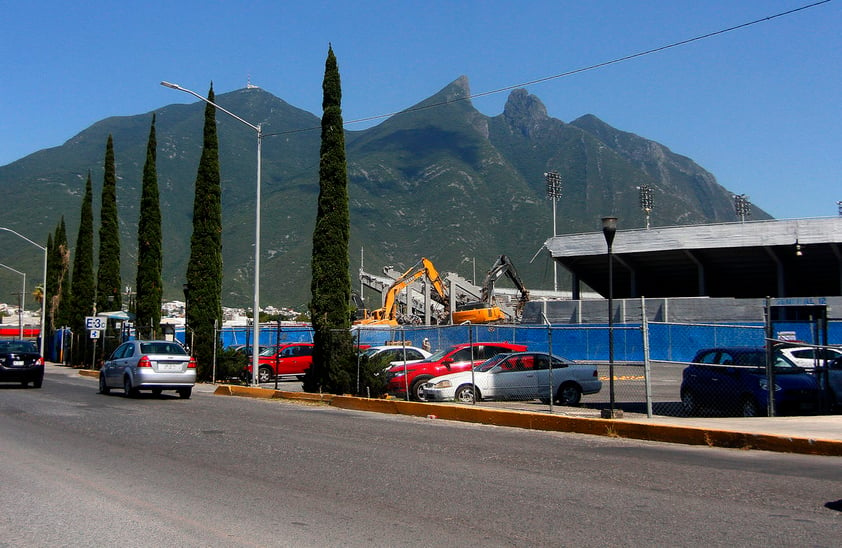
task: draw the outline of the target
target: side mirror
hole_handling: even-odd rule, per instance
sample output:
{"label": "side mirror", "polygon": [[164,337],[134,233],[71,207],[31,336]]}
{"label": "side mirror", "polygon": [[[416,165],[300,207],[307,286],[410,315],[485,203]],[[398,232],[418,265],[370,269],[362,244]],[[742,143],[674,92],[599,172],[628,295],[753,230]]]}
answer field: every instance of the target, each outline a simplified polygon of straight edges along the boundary
{"label": "side mirror", "polygon": [[453,362],[453,360],[451,359],[446,359],[441,362],[449,371],[451,369],[451,365]]}

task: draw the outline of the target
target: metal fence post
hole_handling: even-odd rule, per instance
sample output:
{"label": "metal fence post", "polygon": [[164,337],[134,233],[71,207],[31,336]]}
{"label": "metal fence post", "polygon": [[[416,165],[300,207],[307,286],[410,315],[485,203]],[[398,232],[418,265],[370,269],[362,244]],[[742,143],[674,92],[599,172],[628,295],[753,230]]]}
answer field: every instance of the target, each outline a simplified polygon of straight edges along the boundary
{"label": "metal fence post", "polygon": [[765,315],[766,364],[767,382],[767,414],[770,418],[775,416],[775,404],[774,400],[775,396],[774,371],[772,349],[773,351],[773,331],[771,315],[771,300],[768,296],[765,301],[765,305],[764,309]]}
{"label": "metal fence post", "polygon": [[651,380],[648,322],[646,308],[645,297],[641,296],[641,329],[643,349],[644,371],[645,395],[647,418],[653,418],[653,410]]}

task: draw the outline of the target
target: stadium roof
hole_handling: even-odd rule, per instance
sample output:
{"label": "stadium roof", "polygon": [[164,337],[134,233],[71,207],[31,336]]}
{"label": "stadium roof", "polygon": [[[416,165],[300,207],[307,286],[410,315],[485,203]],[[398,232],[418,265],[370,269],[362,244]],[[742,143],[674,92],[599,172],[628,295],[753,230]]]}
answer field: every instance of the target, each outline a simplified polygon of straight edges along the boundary
{"label": "stadium roof", "polygon": [[[654,297],[688,297],[699,296],[744,298],[775,297],[842,296],[842,216],[832,218],[750,221],[734,223],[624,230],[620,218],[612,248],[613,258],[614,298]],[[554,259],[573,275],[573,296],[579,299],[580,281],[604,296],[608,295],[608,268],[607,245],[602,232],[558,236],[548,239],[545,244]]]}

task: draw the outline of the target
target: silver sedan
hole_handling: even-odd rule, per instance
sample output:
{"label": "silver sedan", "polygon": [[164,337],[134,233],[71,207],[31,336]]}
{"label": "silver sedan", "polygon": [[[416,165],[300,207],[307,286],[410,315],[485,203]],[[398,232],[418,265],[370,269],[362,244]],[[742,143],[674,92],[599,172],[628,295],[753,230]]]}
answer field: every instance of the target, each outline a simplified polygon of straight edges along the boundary
{"label": "silver sedan", "polygon": [[181,345],[173,341],[135,341],[126,342],[117,347],[104,364],[99,375],[100,393],[108,394],[112,388],[122,388],[126,397],[135,397],[140,390],[149,390],[158,395],[164,390],[175,390],[181,398],[190,398],[196,379],[196,364],[194,358],[188,355]]}

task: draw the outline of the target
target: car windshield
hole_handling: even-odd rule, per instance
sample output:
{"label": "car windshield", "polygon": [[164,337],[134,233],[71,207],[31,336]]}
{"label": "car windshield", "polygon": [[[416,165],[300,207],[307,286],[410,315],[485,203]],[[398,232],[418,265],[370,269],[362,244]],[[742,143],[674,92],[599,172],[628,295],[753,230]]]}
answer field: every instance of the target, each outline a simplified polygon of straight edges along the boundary
{"label": "car windshield", "polygon": [[259,353],[259,356],[274,356],[277,347],[271,346],[269,347],[262,348]]}
{"label": "car windshield", "polygon": [[11,353],[15,352],[26,353],[36,353],[38,351],[34,343],[30,341],[0,341],[0,353]]}
{"label": "car windshield", "polygon": [[381,349],[377,347],[372,347],[363,351],[360,355],[363,357],[370,357],[377,353],[381,352]]}
{"label": "car windshield", "polygon": [[488,371],[504,360],[511,355],[507,353],[501,353],[479,364],[474,366],[474,370],[481,372]]}
{"label": "car windshield", "polygon": [[452,352],[456,347],[449,347],[438,351],[434,353],[429,357],[425,359],[425,361],[434,362],[440,361],[442,359],[448,354]]}
{"label": "car windshield", "polygon": [[165,342],[145,342],[140,344],[140,349],[142,354],[156,354],[179,355],[186,355],[186,352],[182,346],[177,343],[163,341]]}

